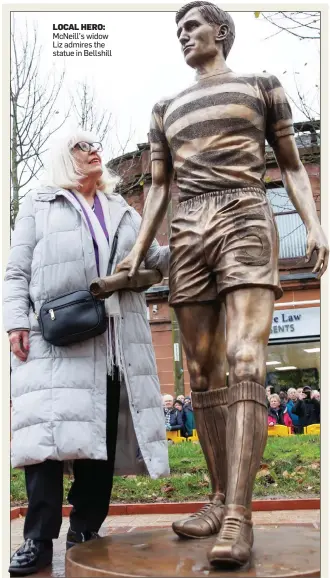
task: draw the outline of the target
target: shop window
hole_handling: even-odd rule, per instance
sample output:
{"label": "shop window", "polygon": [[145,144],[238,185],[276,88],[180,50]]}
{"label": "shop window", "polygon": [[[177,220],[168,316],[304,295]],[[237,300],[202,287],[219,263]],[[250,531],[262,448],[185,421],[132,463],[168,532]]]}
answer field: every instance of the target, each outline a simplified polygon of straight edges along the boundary
{"label": "shop window", "polygon": [[267,347],[267,370],[266,385],[273,385],[277,393],[282,389],[303,387],[307,385],[314,389],[320,389],[320,341],[315,341],[311,342],[288,343],[282,344],[272,344]]}
{"label": "shop window", "polygon": [[285,188],[281,185],[267,188],[267,197],[272,206],[279,234],[280,242],[280,259],[286,259],[298,257],[304,257],[306,253],[306,237],[307,239],[306,229],[302,220],[298,214],[289,198]]}

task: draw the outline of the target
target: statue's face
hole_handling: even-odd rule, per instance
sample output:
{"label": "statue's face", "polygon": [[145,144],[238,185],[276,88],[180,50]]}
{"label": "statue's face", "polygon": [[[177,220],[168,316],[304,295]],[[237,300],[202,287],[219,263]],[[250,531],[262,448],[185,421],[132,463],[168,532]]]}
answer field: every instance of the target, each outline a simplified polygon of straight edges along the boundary
{"label": "statue's face", "polygon": [[195,68],[215,57],[218,52],[216,41],[217,29],[215,25],[211,25],[205,21],[198,8],[191,8],[178,23],[177,31],[177,35],[180,42],[186,63],[193,68]]}

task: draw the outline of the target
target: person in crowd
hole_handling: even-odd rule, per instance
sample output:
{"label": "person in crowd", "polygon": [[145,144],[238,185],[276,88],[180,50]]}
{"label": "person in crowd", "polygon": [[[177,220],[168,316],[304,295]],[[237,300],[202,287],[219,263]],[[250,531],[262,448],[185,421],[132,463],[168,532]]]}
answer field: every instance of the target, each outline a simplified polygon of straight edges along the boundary
{"label": "person in crowd", "polygon": [[278,394],[272,394],[269,400],[270,406],[268,410],[268,426],[280,425],[284,425],[288,427],[292,427],[292,421],[288,413],[286,406],[282,403]]}
{"label": "person in crowd", "polygon": [[303,427],[314,424],[320,423],[320,404],[319,400],[312,396],[312,390],[310,386],[306,386],[302,388],[302,392],[298,395],[298,399],[291,411],[300,418],[300,425]]}
{"label": "person in crowd", "polygon": [[285,390],[281,390],[279,393],[280,401],[281,399],[281,404],[286,404],[288,400],[288,396],[286,391]]}
{"label": "person in crowd", "polygon": [[183,425],[182,429],[180,431],[182,437],[186,437],[185,421],[185,417],[183,409],[184,409],[184,405],[182,401],[177,398],[174,402],[174,408],[180,412],[181,412],[181,414]]}
{"label": "person in crowd", "polygon": [[320,391],[318,390],[312,390],[311,398],[314,399],[318,400],[320,403]]}
{"label": "person in crowd", "polygon": [[[101,157],[102,147],[94,134],[78,130],[54,143],[49,153],[48,184],[27,193],[18,213],[4,283],[4,324],[9,337],[12,354],[11,392],[12,396],[12,467],[24,468],[28,505],[24,526],[24,542],[12,557],[9,572],[14,576],[32,574],[49,565],[53,554],[53,539],[58,538],[62,521],[63,475],[65,462],[73,462],[74,480],[68,496],[72,509],[66,543],[67,547],[99,537],[98,532],[108,512],[114,474],[149,473],[153,478],[169,475],[168,453],[154,352],[143,292],[120,291],[104,302],[107,319],[105,332],[83,341],[63,346],[52,345],[43,338],[37,317],[43,302],[77,291],[88,290],[93,278],[106,275],[112,253],[112,271],[134,246],[141,219],[137,212],[113,189],[118,179],[106,169]],[[167,275],[168,247],[160,247],[155,240],[145,258],[145,267],[158,269]],[[58,312],[52,310],[54,320]]]}
{"label": "person in crowd", "polygon": [[182,411],[178,410],[179,409],[174,408],[174,399],[172,395],[167,394],[163,396],[164,411],[165,421],[165,426],[167,431],[175,431],[182,430],[184,426],[183,421]]}
{"label": "person in crowd", "polygon": [[294,433],[298,434],[303,433],[303,428],[301,427],[300,420],[299,416],[293,413],[292,410],[298,398],[297,395],[297,391],[295,388],[291,387],[290,389],[289,387],[287,394],[288,396],[288,400],[286,405],[287,409],[288,412],[293,424],[293,427]]}
{"label": "person in crowd", "polygon": [[177,398],[177,399],[174,400],[173,407],[179,411],[182,412],[183,410],[183,402]]}
{"label": "person in crowd", "polygon": [[297,393],[297,399],[298,399],[303,390],[303,387],[298,388],[296,389]]}
{"label": "person in crowd", "polygon": [[178,395],[176,399],[182,403],[183,406],[184,404],[185,396],[181,394],[179,395]]}
{"label": "person in crowd", "polygon": [[163,406],[164,410],[168,408],[174,407],[173,406],[173,396],[169,394],[164,394],[163,397]]}
{"label": "person in crowd", "polygon": [[196,429],[194,414],[191,402],[191,398],[190,397],[186,397],[184,401],[183,413],[184,423],[185,427],[186,437],[191,437],[193,434],[193,430]]}
{"label": "person in crowd", "polygon": [[269,408],[270,404],[269,405],[270,396],[274,394],[275,393],[275,389],[274,386],[270,385],[266,387],[266,400],[268,408]]}

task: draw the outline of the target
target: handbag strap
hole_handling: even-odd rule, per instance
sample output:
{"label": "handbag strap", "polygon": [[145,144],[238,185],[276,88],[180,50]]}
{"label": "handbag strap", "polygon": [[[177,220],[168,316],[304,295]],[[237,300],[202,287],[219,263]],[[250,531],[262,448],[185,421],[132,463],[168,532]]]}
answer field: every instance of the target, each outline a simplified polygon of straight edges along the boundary
{"label": "handbag strap", "polygon": [[37,320],[38,320],[39,316],[36,312],[34,304],[31,298],[30,297],[29,295],[29,302],[32,308],[34,314]]}
{"label": "handbag strap", "polygon": [[111,271],[117,247],[118,241],[118,232],[116,232],[113,242],[110,256],[107,271],[107,275],[108,277],[111,273]]}
{"label": "handbag strap", "polygon": [[[117,232],[114,237],[112,248],[107,271],[107,275],[108,277],[111,273],[112,265],[114,260],[115,254],[117,248],[118,240],[118,232]],[[31,306],[36,319],[38,319],[38,314],[36,313],[34,304],[30,296],[29,297],[29,302]]]}
{"label": "handbag strap", "polygon": [[34,304],[31,298],[30,297],[29,295],[29,301],[34,313],[35,314],[36,314]]}

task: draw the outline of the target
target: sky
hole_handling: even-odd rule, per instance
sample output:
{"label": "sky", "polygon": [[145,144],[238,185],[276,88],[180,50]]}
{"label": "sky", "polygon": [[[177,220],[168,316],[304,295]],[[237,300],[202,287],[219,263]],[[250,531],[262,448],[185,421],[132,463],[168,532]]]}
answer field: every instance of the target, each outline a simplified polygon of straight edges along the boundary
{"label": "sky", "polygon": [[[98,109],[111,111],[113,127],[111,137],[113,155],[119,153],[120,145],[129,139],[124,152],[135,150],[138,143],[146,143],[152,106],[161,98],[174,94],[194,82],[195,72],[185,64],[176,35],[175,12],[63,12],[14,12],[17,39],[24,30],[26,21],[30,30],[35,23],[38,28],[38,38],[42,47],[40,73],[41,78],[51,70],[58,76],[65,67],[65,80],[61,96],[56,105],[60,116],[68,105],[70,95],[74,94],[78,83],[84,80],[93,88],[97,97]],[[319,106],[319,42],[314,40],[301,41],[285,32],[274,36],[277,30],[261,16],[257,19],[252,11],[246,12],[231,12],[236,28],[236,39],[227,61],[230,68],[237,72],[247,73],[267,71],[277,76],[290,96],[296,99],[298,86],[316,112]],[[96,32],[109,35],[105,49],[111,50],[112,56],[75,56],[71,57],[53,56],[53,51],[61,48],[53,46],[53,34],[64,32],[57,29],[64,23],[77,25],[80,33],[80,24],[102,24],[106,29]],[[294,120],[302,120],[303,116],[292,103]],[[77,121],[71,116],[66,123],[66,130],[75,125]]]}

